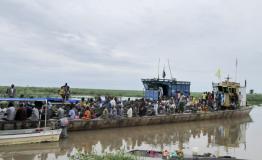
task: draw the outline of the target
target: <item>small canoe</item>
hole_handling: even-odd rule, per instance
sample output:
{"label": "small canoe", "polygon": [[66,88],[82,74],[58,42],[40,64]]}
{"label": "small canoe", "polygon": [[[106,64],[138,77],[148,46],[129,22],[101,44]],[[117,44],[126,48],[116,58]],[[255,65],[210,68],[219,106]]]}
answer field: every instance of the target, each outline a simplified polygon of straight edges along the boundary
{"label": "small canoe", "polygon": [[12,130],[8,130],[0,131],[0,146],[6,145],[21,144],[35,143],[46,142],[52,142],[59,141],[61,132],[62,132],[62,129],[58,129],[52,130],[49,128],[38,128],[34,129],[28,129]]}

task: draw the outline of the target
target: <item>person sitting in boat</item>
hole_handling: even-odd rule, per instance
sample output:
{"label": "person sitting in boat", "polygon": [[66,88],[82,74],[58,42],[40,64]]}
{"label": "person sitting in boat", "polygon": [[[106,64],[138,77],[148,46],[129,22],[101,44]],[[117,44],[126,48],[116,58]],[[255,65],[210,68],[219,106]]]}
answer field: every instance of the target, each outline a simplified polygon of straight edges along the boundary
{"label": "person sitting in boat", "polygon": [[103,107],[103,111],[102,116],[103,119],[107,119],[109,117],[109,113],[107,107]]}
{"label": "person sitting in boat", "polygon": [[96,107],[93,103],[90,108],[91,115],[91,119],[93,119],[97,118],[98,114],[96,112]]}
{"label": "person sitting in boat", "polygon": [[118,114],[117,113],[117,109],[115,105],[112,110],[112,118],[117,118]]}
{"label": "person sitting in boat", "polygon": [[216,105],[218,110],[220,110],[221,109],[222,97],[221,93],[217,92],[216,97]]}
{"label": "person sitting in boat", "polygon": [[110,103],[111,108],[115,107],[116,105],[116,98],[112,98],[109,103]]}
{"label": "person sitting in boat", "polygon": [[171,159],[176,159],[178,156],[176,151],[175,151],[171,153],[170,156]]}
{"label": "person sitting in boat", "polygon": [[13,103],[11,101],[8,105],[8,109],[6,111],[6,118],[3,119],[9,121],[15,120],[16,112],[16,110]]}
{"label": "person sitting in boat", "polygon": [[207,93],[205,91],[202,95],[202,104],[206,103],[207,97]]}
{"label": "person sitting in boat", "polygon": [[176,107],[176,106],[175,102],[171,102],[173,103],[170,103],[170,107],[168,108],[170,108],[170,112],[171,114],[175,113]]}
{"label": "person sitting in boat", "polygon": [[139,115],[140,117],[145,116],[147,112],[147,107],[146,109],[145,105],[143,105],[139,107]]}
{"label": "person sitting in boat", "polygon": [[59,106],[58,111],[57,109],[57,113],[58,119],[64,118],[65,116],[65,111],[63,107],[64,106]]}
{"label": "person sitting in boat", "polygon": [[91,112],[89,107],[87,107],[83,115],[82,119],[85,120],[90,120],[91,118]]}
{"label": "person sitting in boat", "polygon": [[181,113],[183,113],[185,108],[184,108],[186,104],[186,98],[182,92],[180,97],[178,106],[180,114]]}
{"label": "person sitting in boat", "polygon": [[169,157],[169,152],[166,150],[164,150],[162,154],[162,158],[164,159],[168,159]]}
{"label": "person sitting in boat", "polygon": [[6,93],[9,98],[14,98],[16,95],[16,89],[14,84],[12,84],[11,87],[9,87],[6,91]]}
{"label": "person sitting in boat", "polygon": [[16,115],[15,120],[20,121],[25,121],[27,119],[27,115],[26,108],[24,105],[25,104],[20,104],[16,112]]}
{"label": "person sitting in boat", "polygon": [[5,106],[5,103],[0,103],[1,107],[0,105],[0,114],[4,114],[3,115],[6,113],[7,109],[6,107],[8,106]]}
{"label": "person sitting in boat", "polygon": [[214,110],[213,106],[215,105],[212,103],[214,103],[214,99],[213,96],[214,98],[213,93],[208,92],[207,97],[207,103],[208,107],[212,110]]}
{"label": "person sitting in boat", "polygon": [[37,127],[37,122],[38,122],[40,117],[38,108],[35,106],[33,106],[32,110],[32,114],[31,115],[28,119],[32,122],[32,127]]}
{"label": "person sitting in boat", "polygon": [[133,112],[132,107],[129,107],[128,111],[127,112],[127,116],[128,118],[132,118],[133,116]]}
{"label": "person sitting in boat", "polygon": [[82,97],[80,102],[79,105],[81,108],[86,108],[87,106],[87,102],[86,102],[84,97]]}
{"label": "person sitting in boat", "polygon": [[76,117],[75,106],[72,104],[71,103],[70,109],[68,115],[68,116],[70,120],[74,120]]}
{"label": "person sitting in boat", "polygon": [[40,116],[39,113],[39,111],[37,107],[35,106],[33,106],[32,111],[32,113],[30,117],[28,118],[32,121],[38,121]]}
{"label": "person sitting in boat", "polygon": [[155,115],[158,115],[159,102],[157,101],[155,101],[153,107],[154,105],[154,109]]}
{"label": "person sitting in boat", "polygon": [[178,159],[183,159],[184,158],[184,154],[182,150],[177,150],[176,152]]}
{"label": "person sitting in boat", "polygon": [[124,115],[124,108],[121,104],[118,109],[118,113],[119,117],[123,117]]}

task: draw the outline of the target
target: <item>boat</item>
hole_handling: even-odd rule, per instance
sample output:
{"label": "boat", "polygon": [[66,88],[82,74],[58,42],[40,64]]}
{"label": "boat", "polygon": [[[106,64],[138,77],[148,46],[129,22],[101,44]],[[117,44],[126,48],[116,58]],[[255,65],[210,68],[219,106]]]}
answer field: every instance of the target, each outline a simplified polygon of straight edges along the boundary
{"label": "boat", "polygon": [[7,145],[20,144],[33,143],[46,142],[50,142],[59,141],[60,135],[62,131],[62,129],[59,129],[53,130],[47,127],[47,128],[28,129],[10,130],[0,131],[0,146]]}
{"label": "boat", "polygon": [[[4,130],[0,131],[0,146],[6,145],[23,144],[33,143],[48,142],[52,142],[59,141],[62,130],[63,129],[52,129],[48,127],[47,126],[47,117],[45,116],[44,127],[41,128],[41,124],[40,120],[37,128],[32,129],[28,129],[8,130]],[[47,105],[49,101],[45,98],[0,98],[0,101],[13,102],[45,102]],[[47,110],[45,110],[45,115],[46,115]],[[42,109],[43,111],[43,106]],[[41,115],[40,118],[41,120]]]}
{"label": "boat", "polygon": [[[217,97],[218,95],[223,96],[223,100],[221,100],[220,104],[220,108],[216,99],[213,107],[215,109],[207,111],[176,113],[172,113],[163,115],[159,115],[138,117],[126,118],[128,117],[120,117],[113,119],[104,119],[100,118],[94,119],[88,121],[80,119],[71,120],[67,130],[71,131],[75,131],[90,130],[112,128],[130,127],[163,124],[206,120],[218,119],[239,118],[247,117],[253,108],[253,107],[247,105],[246,94],[246,82],[244,87],[239,84],[241,83],[231,82],[230,82],[228,77],[227,80],[219,83],[213,83],[213,94]],[[178,93],[183,93],[186,95],[190,96],[190,82],[184,81],[176,81],[176,79],[143,79],[142,81],[145,87],[145,99],[153,100],[157,100],[162,96],[168,97],[172,97]],[[50,99],[39,99],[42,101],[50,101],[54,103],[61,103],[62,99],[52,98]],[[0,122],[0,130],[5,130],[9,127],[8,122]],[[232,103],[234,94],[242,98],[239,98],[237,103]],[[80,100],[69,100],[70,103],[76,103]],[[46,119],[45,121],[45,127],[46,125]]]}

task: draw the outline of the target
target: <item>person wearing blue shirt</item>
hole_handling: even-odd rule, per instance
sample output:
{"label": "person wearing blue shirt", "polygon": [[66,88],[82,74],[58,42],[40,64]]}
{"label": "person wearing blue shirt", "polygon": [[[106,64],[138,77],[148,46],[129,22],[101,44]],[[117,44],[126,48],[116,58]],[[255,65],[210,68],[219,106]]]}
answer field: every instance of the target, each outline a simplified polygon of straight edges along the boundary
{"label": "person wearing blue shirt", "polygon": [[71,106],[70,110],[68,115],[71,120],[75,119],[76,114],[73,106]]}

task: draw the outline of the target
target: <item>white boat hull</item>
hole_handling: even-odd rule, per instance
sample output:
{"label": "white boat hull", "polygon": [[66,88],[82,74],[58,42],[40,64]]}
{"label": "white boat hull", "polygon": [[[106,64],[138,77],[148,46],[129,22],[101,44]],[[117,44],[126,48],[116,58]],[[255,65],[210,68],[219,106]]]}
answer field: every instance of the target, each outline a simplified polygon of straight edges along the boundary
{"label": "white boat hull", "polygon": [[[58,129],[56,130],[45,130],[38,132],[32,133],[28,132],[31,130],[25,130],[27,131],[26,133],[12,134],[8,134],[6,135],[2,133],[1,135],[0,133],[0,146],[6,145],[21,144],[35,143],[46,142],[50,142],[59,141],[61,132],[62,132],[62,129]],[[7,132],[9,131],[5,131],[3,132]]]}

